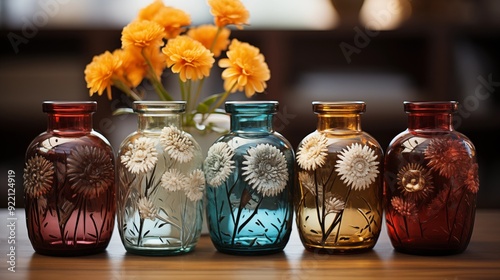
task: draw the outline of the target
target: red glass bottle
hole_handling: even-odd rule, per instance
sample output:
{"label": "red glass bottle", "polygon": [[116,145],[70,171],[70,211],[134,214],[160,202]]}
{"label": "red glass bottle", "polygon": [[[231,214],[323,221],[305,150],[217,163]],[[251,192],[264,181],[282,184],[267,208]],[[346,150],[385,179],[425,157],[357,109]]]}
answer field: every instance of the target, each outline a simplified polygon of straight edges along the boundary
{"label": "red glass bottle", "polygon": [[404,109],[408,114],[408,128],[395,137],[390,143],[385,156],[384,197],[387,231],[393,246],[398,251],[411,254],[432,255],[440,255],[461,253],[467,248],[473,231],[477,194],[479,187],[478,167],[475,147],[467,137],[453,128],[453,113],[458,109],[458,103],[452,100],[444,102],[404,102]]}
{"label": "red glass bottle", "polygon": [[45,101],[42,108],[48,117],[47,130],[36,137],[29,146],[26,152],[25,167],[23,176],[27,230],[32,246],[37,253],[48,255],[68,256],[92,254],[105,250],[111,238],[114,229],[115,213],[115,180],[114,153],[107,139],[92,129],[92,114],[96,111],[97,105],[96,101],[76,102]]}

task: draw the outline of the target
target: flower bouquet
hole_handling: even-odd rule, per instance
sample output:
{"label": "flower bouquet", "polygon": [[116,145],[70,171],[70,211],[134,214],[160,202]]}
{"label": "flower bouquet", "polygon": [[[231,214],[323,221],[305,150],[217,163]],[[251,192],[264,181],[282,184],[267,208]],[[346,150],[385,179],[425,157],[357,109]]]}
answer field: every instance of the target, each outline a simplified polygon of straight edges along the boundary
{"label": "flower bouquet", "polygon": [[[85,80],[91,97],[96,93],[101,96],[105,91],[109,100],[113,98],[112,87],[117,88],[132,100],[145,100],[147,92],[140,87],[147,81],[160,100],[168,101],[177,100],[186,100],[186,110],[182,122],[184,127],[196,127],[201,130],[212,128],[206,119],[214,113],[224,113],[219,108],[231,93],[242,92],[249,98],[256,93],[263,93],[267,86],[266,82],[270,79],[270,71],[263,55],[257,47],[235,39],[230,40],[231,26],[241,29],[249,22],[249,13],[240,0],[207,0],[214,19],[213,24],[202,24],[198,26],[191,26],[191,16],[182,10],[166,5],[160,0],[156,0],[139,11],[137,17],[123,28],[121,35],[121,48],[94,56],[84,70]],[[219,67],[223,70],[221,75],[224,91],[201,98],[204,81],[209,77],[217,59]],[[167,69],[179,78],[179,92],[168,92],[162,81],[162,75]],[[119,108],[114,114],[131,112],[131,108]],[[225,51],[226,57],[221,57]]]}

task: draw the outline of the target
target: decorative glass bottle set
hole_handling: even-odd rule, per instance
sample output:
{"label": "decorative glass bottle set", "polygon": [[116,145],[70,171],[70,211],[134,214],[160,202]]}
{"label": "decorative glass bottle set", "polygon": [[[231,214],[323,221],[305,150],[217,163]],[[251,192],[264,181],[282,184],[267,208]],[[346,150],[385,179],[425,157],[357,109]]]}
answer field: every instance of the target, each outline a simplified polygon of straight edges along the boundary
{"label": "decorative glass bottle set", "polygon": [[461,253],[467,248],[473,229],[479,180],[475,147],[467,137],[454,130],[452,114],[457,110],[457,102],[404,102],[404,109],[408,114],[408,128],[392,140],[385,153],[377,141],[361,129],[361,116],[367,107],[362,101],[328,102],[313,102],[312,107],[317,117],[317,129],[303,138],[295,152],[287,139],[273,129],[273,116],[278,112],[278,101],[228,101],[225,108],[231,119],[231,130],[212,143],[205,158],[196,140],[182,128],[181,116],[185,110],[185,101],[136,101],[133,108],[138,118],[138,129],[125,138],[115,155],[108,141],[92,128],[92,115],[96,110],[96,102],[51,102],[43,102],[43,110],[48,116],[47,130],[35,138],[26,151],[24,186],[28,235],[34,249],[39,254],[65,256],[94,254],[106,250],[116,222],[122,244],[128,252],[141,255],[178,255],[194,250],[200,237],[203,222],[207,224],[211,241],[219,252],[238,255],[258,255],[275,253],[283,250],[288,242],[294,222],[304,248],[316,253],[345,254],[366,252],[374,247],[384,225],[395,250],[408,254],[441,255]]}

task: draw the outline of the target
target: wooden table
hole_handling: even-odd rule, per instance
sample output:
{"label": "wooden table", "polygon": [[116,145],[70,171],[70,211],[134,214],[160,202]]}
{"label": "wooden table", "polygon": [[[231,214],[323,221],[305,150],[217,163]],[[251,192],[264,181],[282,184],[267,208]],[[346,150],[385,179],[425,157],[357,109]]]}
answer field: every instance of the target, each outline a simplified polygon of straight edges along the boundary
{"label": "wooden table", "polygon": [[123,247],[116,231],[106,251],[100,254],[81,257],[52,257],[40,255],[34,252],[28,239],[26,230],[24,209],[16,209],[15,232],[13,238],[15,242],[15,272],[10,272],[8,260],[9,248],[8,240],[12,234],[8,225],[12,220],[8,219],[7,211],[3,208],[0,212],[1,225],[0,230],[0,279],[68,279],[72,280],[83,279],[87,280],[106,279],[219,279],[253,279],[257,280],[270,279],[295,279],[299,280],[318,279],[458,279],[500,279],[500,210],[478,210],[473,235],[468,248],[464,253],[458,255],[434,257],[428,256],[416,256],[399,253],[394,251],[384,229],[373,251],[355,255],[319,255],[304,250],[296,231],[294,232],[283,253],[264,256],[236,256],[219,253],[213,246],[208,236],[203,236],[194,251],[185,255],[164,257],[150,257],[128,254]]}

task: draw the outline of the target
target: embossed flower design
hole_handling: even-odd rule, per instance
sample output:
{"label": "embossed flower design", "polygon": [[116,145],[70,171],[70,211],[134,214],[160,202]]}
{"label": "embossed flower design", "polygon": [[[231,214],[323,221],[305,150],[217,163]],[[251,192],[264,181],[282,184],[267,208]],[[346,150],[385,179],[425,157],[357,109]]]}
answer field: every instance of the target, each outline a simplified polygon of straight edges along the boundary
{"label": "embossed flower design", "polygon": [[391,204],[395,211],[401,215],[402,216],[409,217],[417,215],[417,211],[415,203],[404,199],[400,197],[393,197],[391,200]]}
{"label": "embossed flower design", "polygon": [[304,140],[304,141],[299,148],[296,157],[298,165],[303,169],[308,171],[312,171],[324,165],[328,154],[328,139],[322,134],[315,134],[310,137]]}
{"label": "embossed flower design", "polygon": [[49,192],[52,188],[53,179],[54,171],[54,167],[53,163],[43,157],[38,155],[35,155],[27,160],[24,170],[23,178],[24,180],[24,188],[26,195],[27,195],[33,198],[38,198],[44,195]]}
{"label": "embossed flower design", "polygon": [[91,146],[78,146],[70,152],[67,161],[67,175],[68,179],[71,184],[71,189],[77,193],[82,194],[83,197],[90,199],[98,197],[114,184],[114,169],[113,160],[106,151],[100,148]]}
{"label": "embossed flower design", "polygon": [[419,200],[426,199],[433,190],[434,188],[432,184],[432,176],[430,172],[426,168],[421,165],[417,163],[409,163],[399,170],[397,177],[397,181],[398,187],[404,196],[409,198],[413,200]]}
{"label": "embossed flower design", "polygon": [[176,169],[169,169],[162,175],[161,180],[161,186],[168,191],[175,192],[173,191],[183,190],[188,183],[188,179],[186,175],[183,174],[180,170]]}
{"label": "embossed flower design", "polygon": [[267,144],[260,144],[249,149],[244,157],[242,170],[244,170],[243,174],[244,178],[250,185],[254,189],[265,197],[268,196],[275,196],[282,192],[285,188],[288,180],[288,172],[286,160],[282,152],[276,147],[266,143]]}
{"label": "embossed flower design", "polygon": [[185,187],[184,191],[189,200],[194,201],[199,201],[203,198],[205,189],[205,176],[202,170],[198,169],[196,169],[190,173],[187,179],[188,183]]}
{"label": "embossed flower design", "polygon": [[171,125],[162,129],[160,136],[160,142],[167,153],[175,160],[181,163],[185,163],[191,161],[194,156],[195,147],[193,141],[188,137],[186,133],[180,130],[176,126]]}
{"label": "embossed flower design", "polygon": [[153,169],[158,159],[158,154],[155,147],[155,142],[153,139],[146,137],[140,137],[133,142],[128,145],[127,150],[124,155],[121,156],[121,161],[129,171],[134,174],[144,173],[148,172]]}
{"label": "embossed flower design", "polygon": [[429,144],[424,152],[425,158],[429,161],[428,166],[433,170],[439,172],[440,175],[448,178],[457,173],[465,172],[464,168],[468,168],[470,160],[468,153],[463,143],[459,139],[445,138],[435,138],[430,140]]}
{"label": "embossed flower design", "polygon": [[362,145],[358,143],[354,143],[347,147],[340,152],[339,157],[335,166],[337,171],[343,182],[355,190],[363,190],[369,187],[371,183],[373,183],[379,174],[377,156],[372,148],[366,145]]}
{"label": "embossed flower design", "polygon": [[213,187],[217,187],[223,184],[227,179],[232,172],[234,168],[234,162],[232,159],[234,155],[234,151],[227,143],[223,142],[219,142],[214,144],[209,148],[207,156],[204,162],[204,170],[206,177],[206,182]]}
{"label": "embossed flower design", "polygon": [[142,220],[143,219],[147,219],[154,220],[158,211],[158,210],[155,206],[152,200],[151,200],[147,197],[141,197],[137,202],[137,206],[139,210],[139,214]]}

